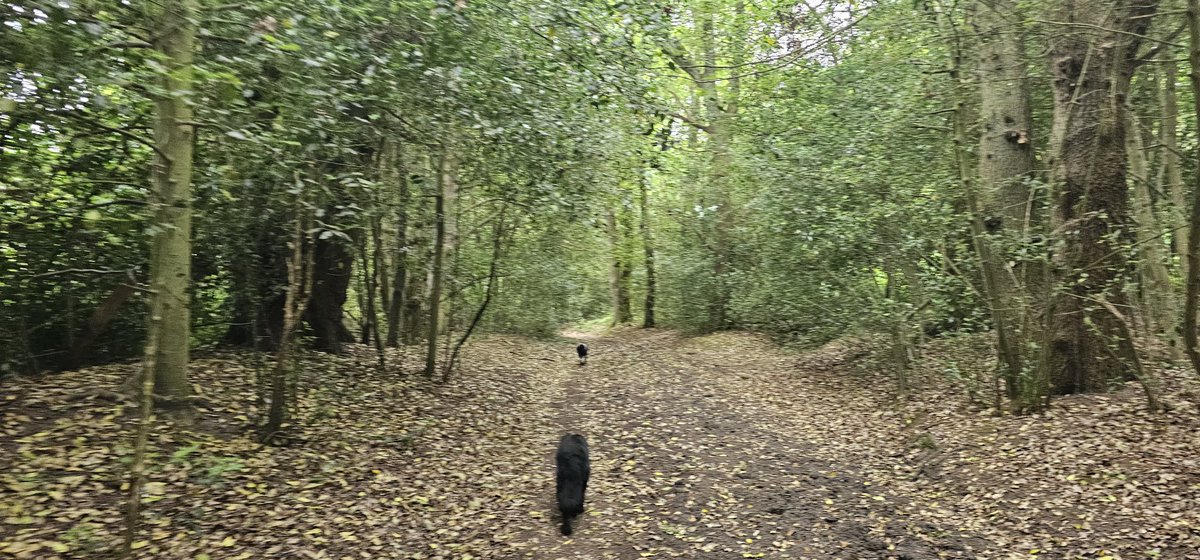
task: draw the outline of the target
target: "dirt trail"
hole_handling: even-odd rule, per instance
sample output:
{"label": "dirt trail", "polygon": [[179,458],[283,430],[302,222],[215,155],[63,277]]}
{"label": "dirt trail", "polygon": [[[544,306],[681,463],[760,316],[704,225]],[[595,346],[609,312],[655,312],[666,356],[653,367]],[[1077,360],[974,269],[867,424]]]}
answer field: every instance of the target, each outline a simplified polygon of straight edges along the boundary
{"label": "dirt trail", "polygon": [[[593,466],[586,513],[582,516],[572,539],[557,535],[552,520],[515,535],[509,544],[531,558],[633,559],[647,557],[832,559],[893,559],[974,558],[966,545],[948,531],[906,519],[898,499],[863,483],[851,465],[832,463],[800,433],[789,431],[790,422],[752,393],[740,391],[738,385],[752,383],[757,373],[751,365],[732,371],[720,349],[695,348],[672,332],[641,332],[589,341],[592,353],[589,365],[578,366],[564,360],[560,368],[549,368],[539,383],[557,413],[554,422],[558,431],[577,431],[589,437]],[[553,518],[553,496],[548,484],[539,505]],[[551,449],[543,453],[546,472],[553,471]]]}
{"label": "dirt trail", "polygon": [[[156,456],[137,557],[161,559],[309,558],[314,559],[617,559],[664,558],[895,559],[974,558],[973,548],[953,530],[911,520],[905,502],[856,473],[854,466],[880,460],[878,420],[867,390],[848,400],[837,376],[794,377],[794,359],[741,333],[686,340],[672,332],[635,330],[589,339],[591,363],[577,366],[573,341],[541,342],[493,336],[471,345],[452,383],[436,384],[406,368],[378,371],[370,349],[352,346],[347,356],[305,355],[291,445],[268,448],[253,442],[255,354],[216,352],[193,361],[194,378],[212,404],[200,410],[195,426],[181,426],[164,416],[150,440]],[[88,396],[88,388],[117,386],[137,365],[118,364],[36,379],[17,379],[1,388],[0,559],[109,558],[120,539],[123,469],[136,409]],[[571,539],[560,536],[553,493],[553,450],[559,436],[569,430],[588,436],[593,460],[587,507]]]}

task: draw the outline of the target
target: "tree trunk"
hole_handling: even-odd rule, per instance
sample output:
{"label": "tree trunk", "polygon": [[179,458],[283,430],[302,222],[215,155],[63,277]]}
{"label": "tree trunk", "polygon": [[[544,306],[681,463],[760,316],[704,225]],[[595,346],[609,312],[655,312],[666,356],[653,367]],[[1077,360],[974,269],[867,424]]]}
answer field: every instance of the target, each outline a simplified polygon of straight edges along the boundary
{"label": "tree trunk", "polygon": [[[445,230],[443,252],[443,261],[449,265],[451,272],[449,276],[443,273],[441,283],[452,285],[457,279],[455,272],[459,263],[458,256],[458,248],[459,242],[458,227],[460,207],[458,203],[459,191],[458,159],[451,159],[451,180],[445,182],[443,191],[444,225]],[[453,312],[453,304],[455,291],[452,286],[446,301],[440,308],[441,312],[439,319],[439,334],[445,334],[452,328]]]}
{"label": "tree trunk", "polygon": [[1032,197],[1027,185],[1034,168],[1034,157],[1029,87],[1023,52],[1023,37],[1020,31],[1021,19],[1012,0],[978,0],[972,4],[971,18],[978,40],[981,133],[979,147],[977,209],[983,227],[977,233],[976,247],[980,257],[994,330],[997,334],[997,350],[1008,397],[1013,400],[1018,396],[1019,380],[1024,368],[1025,335],[1024,328],[1029,302],[1017,271],[1010,264],[1013,260],[1011,247],[1024,241],[1032,218]]}
{"label": "tree trunk", "polygon": [[443,369],[442,380],[443,384],[448,381],[456,363],[461,350],[479,324],[494,296],[496,283],[502,251],[505,228],[505,215],[507,207],[506,205],[501,208],[494,227],[492,253],[484,298],[465,331],[455,345]]}
{"label": "tree trunk", "polygon": [[380,291],[378,286],[379,282],[387,273],[383,268],[384,258],[383,251],[382,216],[373,216],[371,220],[372,230],[373,253],[371,260],[370,281],[368,304],[369,312],[372,328],[374,345],[377,353],[380,369],[383,370],[386,366],[386,357],[376,309],[375,294]]}
{"label": "tree trunk", "polygon": [[272,228],[256,227],[260,219],[270,219],[274,211],[268,192],[242,193],[247,202],[239,219],[245,228],[230,234],[239,238],[231,244],[234,249],[232,272],[232,300],[233,316],[223,341],[234,345],[250,347],[263,351],[276,350],[282,323],[284,297],[275,287],[286,283],[286,268],[287,250],[280,250],[286,243],[286,232],[282,236]]}
{"label": "tree trunk", "polygon": [[432,378],[436,370],[438,339],[440,328],[442,281],[446,242],[446,193],[454,190],[456,168],[453,156],[447,149],[439,156],[437,190],[435,197],[435,236],[433,254],[433,263],[430,273],[429,284],[427,353],[426,357],[425,376]]}
{"label": "tree trunk", "polygon": [[156,340],[155,377],[154,386],[159,393],[171,397],[182,397],[191,393],[187,374],[190,338],[189,289],[191,254],[191,188],[194,138],[194,115],[190,98],[193,91],[193,63],[195,46],[196,18],[194,0],[174,0],[162,4],[154,45],[164,67],[160,72],[163,94],[155,100],[155,155],[151,171],[151,203],[155,210],[151,226],[153,234],[150,264],[150,286],[155,303],[150,306],[160,314],[148,327],[159,331],[152,336]]}
{"label": "tree trunk", "polygon": [[339,355],[343,350],[342,343],[354,342],[355,338],[343,322],[343,308],[347,300],[348,289],[351,281],[353,261],[353,255],[346,245],[346,241],[335,236],[331,236],[325,239],[319,239],[315,242],[314,259],[314,278],[309,305],[304,317],[311,328],[314,338],[314,349]]}
{"label": "tree trunk", "polygon": [[294,367],[295,335],[306,306],[310,305],[309,291],[313,285],[315,264],[314,243],[307,239],[307,233],[312,227],[312,218],[305,206],[298,201],[295,207],[295,223],[289,247],[291,251],[287,263],[288,283],[284,298],[282,330],[276,353],[276,361],[271,378],[270,402],[267,421],[260,433],[260,442],[269,443],[282,426],[287,414],[287,381]]}
{"label": "tree trunk", "polygon": [[357,291],[358,305],[361,316],[360,324],[359,343],[365,345],[370,344],[372,325],[368,308],[374,306],[374,300],[372,281],[369,275],[370,269],[370,262],[368,254],[369,236],[361,235],[357,241],[358,258],[360,265],[360,281]]}
{"label": "tree trunk", "polygon": [[1130,375],[1129,357],[1120,352],[1123,324],[1097,302],[1123,306],[1126,300],[1121,288],[1126,261],[1121,246],[1129,237],[1125,111],[1136,51],[1156,9],[1156,1],[1143,1],[1134,6],[1097,0],[1080,0],[1062,7],[1056,21],[1073,22],[1078,26],[1060,29],[1048,55],[1055,93],[1055,122],[1061,137],[1055,174],[1057,214],[1065,247],[1057,256],[1063,288],[1054,295],[1051,339],[1046,362],[1052,391],[1058,394],[1107,390],[1110,382]]}
{"label": "tree trunk", "polygon": [[1177,69],[1176,63],[1168,57],[1162,64],[1163,84],[1161,91],[1161,127],[1160,131],[1161,163],[1159,191],[1166,194],[1170,201],[1167,216],[1167,225],[1175,252],[1180,258],[1181,269],[1186,271],[1190,245],[1188,241],[1189,233],[1187,218],[1188,209],[1181,170],[1178,137],[1178,104],[1176,91]]}
{"label": "tree trunk", "polygon": [[[1200,173],[1195,176],[1195,191],[1193,195],[1188,242],[1187,279],[1183,329],[1186,353],[1195,371],[1200,374],[1200,351],[1197,347],[1197,309],[1200,298]],[[1197,134],[1200,134],[1200,0],[1187,0],[1187,20],[1190,42],[1189,46],[1190,80],[1193,92]],[[1197,146],[1197,156],[1200,157],[1200,146]]]}
{"label": "tree trunk", "polygon": [[624,249],[624,245],[615,211],[610,209],[606,214],[606,229],[610,243],[610,251],[609,282],[613,316],[612,325],[628,324],[632,319],[630,300],[629,280],[631,273],[631,268],[627,261]]}
{"label": "tree trunk", "polygon": [[384,149],[388,157],[389,180],[385,180],[385,184],[395,183],[398,189],[398,197],[396,215],[396,248],[393,257],[395,261],[395,272],[392,284],[392,294],[387,314],[388,330],[386,345],[391,348],[399,345],[405,304],[408,269],[408,242],[407,238],[408,216],[408,207],[410,195],[407,173],[401,162],[398,148],[394,141],[388,140]]}
{"label": "tree trunk", "polygon": [[149,321],[150,327],[144,353],[143,364],[140,374],[139,415],[133,448],[134,452],[130,468],[129,492],[126,505],[126,527],[123,550],[125,558],[132,557],[140,519],[141,499],[146,477],[146,459],[149,434],[154,420],[154,402],[156,359],[158,352],[158,336],[161,331],[156,327],[162,316],[161,311],[155,306],[161,304],[161,300],[151,297],[149,313]]}
{"label": "tree trunk", "polygon": [[640,228],[644,251],[644,265],[646,277],[646,287],[643,328],[654,328],[656,324],[655,309],[656,302],[657,280],[655,249],[649,204],[649,168],[643,172],[640,184],[639,202],[640,210]]}
{"label": "tree trunk", "polygon": [[[723,329],[729,326],[728,309],[731,298],[729,279],[732,263],[733,206],[728,177],[731,165],[730,139],[732,122],[736,108],[736,98],[726,99],[724,108],[716,86],[717,52],[713,12],[705,13],[702,20],[704,68],[698,85],[703,95],[706,118],[709,124],[710,172],[711,187],[716,203],[714,238],[714,267],[713,274],[717,289],[714,300],[710,303],[709,320],[711,329]],[[731,97],[736,90],[731,86]]]}
{"label": "tree trunk", "polygon": [[80,336],[74,341],[62,366],[61,370],[70,370],[77,369],[85,364],[85,360],[97,338],[106,331],[109,324],[116,315],[120,308],[136,290],[137,282],[131,271],[125,281],[120,282],[102,304],[96,308]]}
{"label": "tree trunk", "polygon": [[1129,177],[1134,195],[1133,209],[1137,235],[1138,263],[1143,303],[1149,332],[1161,338],[1168,346],[1174,358],[1178,358],[1179,347],[1175,332],[1177,317],[1173,289],[1166,264],[1165,246],[1162,239],[1162,231],[1153,212],[1148,164],[1139,128],[1131,112],[1127,112],[1127,127],[1126,144],[1129,161]]}

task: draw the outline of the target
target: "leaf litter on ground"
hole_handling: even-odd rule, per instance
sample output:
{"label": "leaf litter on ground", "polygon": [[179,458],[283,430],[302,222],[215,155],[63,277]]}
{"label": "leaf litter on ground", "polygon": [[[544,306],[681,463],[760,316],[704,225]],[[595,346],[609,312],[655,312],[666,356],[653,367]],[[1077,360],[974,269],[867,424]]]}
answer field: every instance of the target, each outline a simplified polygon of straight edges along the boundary
{"label": "leaf litter on ground", "polygon": [[[297,404],[286,446],[259,446],[251,431],[265,409],[255,402],[254,376],[271,365],[252,352],[202,352],[192,364],[193,382],[206,403],[187,419],[161,414],[151,437],[153,456],[136,554],[143,558],[498,558],[679,558],[912,559],[951,558],[1199,558],[1198,383],[1180,369],[1162,368],[1158,375],[1170,413],[1149,414],[1135,385],[1107,394],[1060,398],[1041,416],[1003,416],[965,397],[975,375],[946,375],[946,371],[988,371],[987,337],[940,340],[927,346],[913,375],[914,390],[899,398],[891,380],[871,358],[870,342],[846,340],[800,354],[780,350],[762,337],[735,332],[688,339],[670,331],[626,330],[588,341],[594,355],[586,367],[575,364],[572,341],[536,341],[495,335],[472,343],[453,382],[440,386],[415,373],[417,359],[393,350],[388,371],[378,371],[372,349],[353,345],[344,357],[307,353],[301,362]],[[105,558],[119,543],[135,407],[94,390],[122,385],[138,365],[119,364],[5,382],[1,387],[0,558]],[[557,534],[553,490],[553,448],[559,434],[584,432],[592,446],[593,470],[586,510],[572,539]]]}

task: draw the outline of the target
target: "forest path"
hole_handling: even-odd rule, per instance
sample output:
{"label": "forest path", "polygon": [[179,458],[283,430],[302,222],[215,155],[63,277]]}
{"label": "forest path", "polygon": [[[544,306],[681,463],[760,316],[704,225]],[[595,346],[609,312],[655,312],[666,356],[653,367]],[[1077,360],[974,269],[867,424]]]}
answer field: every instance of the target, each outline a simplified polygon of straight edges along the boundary
{"label": "forest path", "polygon": [[[154,452],[136,558],[195,559],[596,559],[670,558],[895,559],[971,558],[981,547],[956,535],[954,528],[886,489],[908,474],[895,454],[907,445],[884,393],[869,382],[809,363],[804,366],[760,337],[735,332],[688,339],[670,331],[628,330],[589,339],[591,363],[577,366],[573,341],[534,341],[517,337],[487,336],[470,345],[450,383],[435,383],[416,372],[419,361],[395,351],[382,371],[371,348],[351,345],[345,355],[304,354],[297,403],[286,446],[260,446],[252,429],[262,420],[253,399],[255,373],[268,370],[262,354],[210,350],[193,359],[192,376],[208,402],[187,424],[162,415],[149,442]],[[111,559],[122,534],[125,471],[136,408],[96,395],[95,387],[116,387],[138,369],[130,362],[48,376],[7,380],[0,390],[0,559]],[[593,464],[586,505],[572,538],[560,536],[554,494],[554,449],[560,435],[571,430],[588,436]]]}
{"label": "forest path", "polygon": [[[987,337],[930,344],[920,394],[899,402],[864,340],[845,340],[800,355],[783,351],[763,337],[731,331],[692,338],[667,331],[632,329],[587,338],[592,360],[577,366],[573,340],[540,341],[495,335],[474,340],[448,384],[419,374],[421,348],[392,351],[383,370],[371,348],[350,344],[345,355],[303,353],[295,408],[285,445],[263,447],[253,437],[262,419],[253,380],[271,364],[253,351],[198,351],[190,372],[206,403],[187,424],[161,415],[151,434],[151,470],[135,558],[162,560],[331,559],[456,560],[693,558],[698,559],[766,558],[808,560],[978,558],[982,560],[1200,558],[1196,437],[1200,419],[1200,385],[1189,370],[1163,379],[1170,415],[1149,414],[1135,382],[1112,394],[1062,398],[1043,416],[996,416],[962,398],[963,387],[942,381],[945,368],[959,364],[981,372],[992,357]],[[115,559],[137,407],[94,389],[119,387],[139,366],[126,362],[37,377],[9,378],[0,383],[0,559]],[[560,536],[554,496],[554,447],[567,430],[587,434],[594,462],[585,511],[572,538]]]}
{"label": "forest path", "polygon": [[[631,559],[649,557],[713,558],[882,559],[971,558],[971,553],[947,532],[905,516],[903,501],[858,479],[852,466],[824,459],[822,450],[809,436],[813,430],[854,429],[854,420],[786,417],[770,402],[786,390],[786,402],[809,401],[828,407],[828,394],[806,394],[805,386],[760,388],[765,371],[786,365],[783,356],[738,352],[738,347],[709,339],[687,339],[669,331],[628,331],[588,342],[592,353],[585,367],[564,361],[559,367],[541,369],[535,385],[544,389],[547,404],[555,409],[553,432],[540,454],[545,460],[546,483],[538,506],[552,513],[555,508],[552,487],[553,443],[559,433],[580,432],[589,438],[592,466],[585,514],[575,521],[575,535],[563,538],[555,529],[556,513],[545,523],[517,533],[508,543],[529,558]],[[846,415],[857,411],[834,408],[826,413]],[[846,440],[862,436],[847,433]]]}

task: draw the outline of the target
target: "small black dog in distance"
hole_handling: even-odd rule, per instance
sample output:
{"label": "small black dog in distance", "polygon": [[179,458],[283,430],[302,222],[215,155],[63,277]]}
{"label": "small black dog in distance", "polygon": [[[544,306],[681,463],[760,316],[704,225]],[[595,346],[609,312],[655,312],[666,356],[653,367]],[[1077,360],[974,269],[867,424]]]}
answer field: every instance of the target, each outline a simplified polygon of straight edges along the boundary
{"label": "small black dog in distance", "polygon": [[582,365],[587,363],[588,349],[588,345],[581,343],[576,348],[579,359],[579,364]]}
{"label": "small black dog in distance", "polygon": [[561,531],[563,535],[572,535],[571,519],[584,511],[584,497],[590,473],[590,466],[587,441],[584,436],[577,434],[565,434],[560,440],[556,454],[556,481],[557,503],[562,515],[562,524]]}

